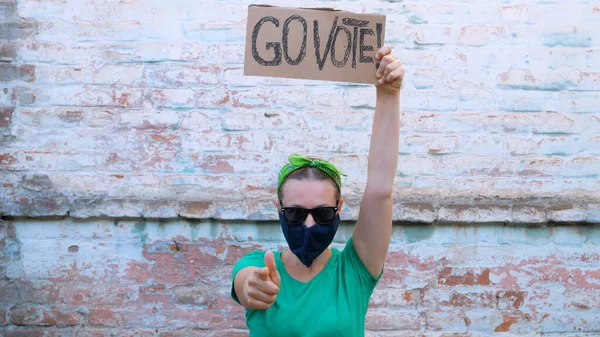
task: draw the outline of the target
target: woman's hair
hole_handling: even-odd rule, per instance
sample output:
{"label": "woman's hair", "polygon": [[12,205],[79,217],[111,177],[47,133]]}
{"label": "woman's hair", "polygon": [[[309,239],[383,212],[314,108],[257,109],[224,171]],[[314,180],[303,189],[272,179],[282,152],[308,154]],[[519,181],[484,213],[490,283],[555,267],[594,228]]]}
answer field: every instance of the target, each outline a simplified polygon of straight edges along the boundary
{"label": "woman's hair", "polygon": [[304,167],[290,173],[285,179],[282,183],[278,195],[278,199],[282,201],[283,195],[283,187],[287,181],[291,179],[300,180],[311,180],[324,181],[329,180],[336,188],[336,200],[339,200],[341,196],[341,192],[334,181],[329,175],[317,168],[313,167]]}

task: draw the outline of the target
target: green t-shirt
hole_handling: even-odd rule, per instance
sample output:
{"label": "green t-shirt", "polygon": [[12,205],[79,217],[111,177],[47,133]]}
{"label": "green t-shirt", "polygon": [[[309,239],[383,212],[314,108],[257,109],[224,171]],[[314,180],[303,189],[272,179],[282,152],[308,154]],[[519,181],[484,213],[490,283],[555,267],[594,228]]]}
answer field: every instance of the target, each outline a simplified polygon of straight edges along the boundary
{"label": "green t-shirt", "polygon": [[[351,237],[342,252],[333,247],[331,257],[321,272],[308,282],[301,282],[291,277],[287,272],[281,259],[281,252],[274,252],[276,267],[281,277],[280,291],[274,304],[267,311],[246,309],[246,323],[250,331],[250,337],[355,337],[364,336],[364,325],[370,297],[380,277],[374,278],[360,259],[354,247]],[[264,251],[253,251],[241,258],[233,268],[233,279],[240,270],[248,266],[264,267]],[[232,283],[232,298],[239,303]]]}

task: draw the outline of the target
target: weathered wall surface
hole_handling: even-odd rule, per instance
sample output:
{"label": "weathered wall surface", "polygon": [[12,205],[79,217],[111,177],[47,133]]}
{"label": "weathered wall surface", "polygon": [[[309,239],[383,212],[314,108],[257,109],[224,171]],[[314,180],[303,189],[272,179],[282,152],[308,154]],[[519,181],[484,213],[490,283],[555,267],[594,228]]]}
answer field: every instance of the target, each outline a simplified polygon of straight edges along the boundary
{"label": "weathered wall surface", "polygon": [[[152,1],[0,0],[0,215],[0,336],[245,336],[243,313],[228,297],[231,264],[247,250],[284,248],[273,203],[277,170],[291,151],[330,159],[349,175],[344,180],[344,220],[348,221],[336,241],[340,246],[349,235],[366,177],[368,141],[374,107],[374,89],[368,86],[242,76],[247,1]],[[597,35],[600,7],[597,1],[317,1],[292,3],[278,0],[271,4],[310,7],[336,7],[351,11],[387,14],[387,41],[404,62],[407,74],[402,99],[401,150],[396,181],[394,218],[398,220],[384,278],[376,291],[367,320],[368,336],[516,336],[527,335],[596,336],[600,330],[600,258],[599,246],[600,196],[600,39]]]}
{"label": "weathered wall surface", "polygon": [[[231,267],[245,253],[254,249],[283,249],[285,245],[278,224],[231,221],[57,220],[19,220],[0,223],[0,251],[5,255],[0,261],[0,335],[11,336],[247,336],[243,310],[229,298]],[[590,225],[549,227],[504,226],[495,224],[462,226],[400,224],[394,228],[394,236],[384,275],[372,298],[366,324],[369,336],[492,336],[537,336],[597,336],[600,331],[600,231]],[[341,247],[350,236],[352,225],[346,223],[339,232],[333,245]]]}
{"label": "weathered wall surface", "polygon": [[[0,170],[2,181],[2,212],[11,215],[131,216],[242,219],[273,219],[273,188],[278,167],[292,151],[331,159],[347,173],[348,218],[354,218],[366,174],[366,160],[374,100],[373,87],[282,79],[242,77],[242,70],[247,2],[205,1],[54,1],[22,0],[2,2],[4,44],[2,50],[2,132]],[[402,99],[403,123],[396,192],[398,203],[409,203],[395,214],[397,220],[418,220],[543,222],[547,220],[599,221],[600,156],[600,40],[594,34],[600,15],[600,5],[592,0],[573,3],[452,1],[441,4],[435,1],[322,2],[297,4],[312,7],[334,6],[352,11],[387,14],[387,43],[395,46],[397,55],[405,62],[407,77]],[[480,204],[482,213],[460,211]]]}

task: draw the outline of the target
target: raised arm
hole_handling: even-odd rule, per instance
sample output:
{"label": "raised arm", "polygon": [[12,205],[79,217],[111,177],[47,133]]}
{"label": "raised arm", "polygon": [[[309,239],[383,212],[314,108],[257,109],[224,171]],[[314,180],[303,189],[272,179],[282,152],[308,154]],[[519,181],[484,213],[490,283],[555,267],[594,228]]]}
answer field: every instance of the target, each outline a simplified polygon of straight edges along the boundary
{"label": "raised arm", "polygon": [[400,93],[404,72],[400,61],[391,54],[391,47],[385,46],[378,51],[376,58],[381,63],[377,74],[380,83],[376,86],[377,97],[375,113],[371,138],[368,163],[368,176],[365,190],[360,207],[358,221],[354,230],[353,239],[355,248],[362,261],[374,277],[379,276],[384,265],[390,241],[392,229],[392,195],[399,150],[399,135]]}

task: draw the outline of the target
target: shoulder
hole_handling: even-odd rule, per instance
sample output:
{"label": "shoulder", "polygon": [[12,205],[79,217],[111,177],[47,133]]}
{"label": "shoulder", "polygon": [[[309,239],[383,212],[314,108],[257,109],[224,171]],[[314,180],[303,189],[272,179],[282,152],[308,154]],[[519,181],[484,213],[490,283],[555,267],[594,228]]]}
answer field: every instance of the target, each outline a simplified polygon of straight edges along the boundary
{"label": "shoulder", "polygon": [[235,264],[233,270],[235,275],[238,271],[247,267],[265,267],[264,260],[265,251],[255,250],[247,253],[240,258],[238,260]]}
{"label": "shoulder", "polygon": [[254,250],[244,254],[240,259],[239,257],[238,263],[244,261],[250,261],[260,259],[264,261],[264,259],[265,251],[258,250]]}
{"label": "shoulder", "polygon": [[352,277],[356,277],[359,282],[363,285],[368,287],[372,289],[378,282],[381,277],[381,273],[378,277],[373,277],[361,259],[356,250],[354,244],[353,239],[354,238],[350,237],[345,246],[342,252],[338,252],[339,256],[340,263],[344,265],[344,270],[352,275]]}
{"label": "shoulder", "polygon": [[265,255],[265,251],[259,250],[253,250],[243,255],[240,259],[250,258],[263,256]]}

